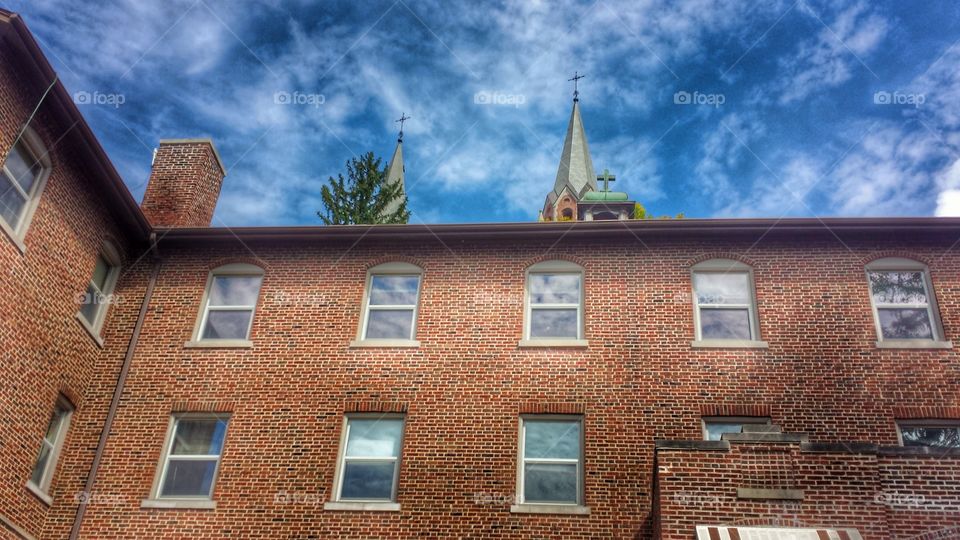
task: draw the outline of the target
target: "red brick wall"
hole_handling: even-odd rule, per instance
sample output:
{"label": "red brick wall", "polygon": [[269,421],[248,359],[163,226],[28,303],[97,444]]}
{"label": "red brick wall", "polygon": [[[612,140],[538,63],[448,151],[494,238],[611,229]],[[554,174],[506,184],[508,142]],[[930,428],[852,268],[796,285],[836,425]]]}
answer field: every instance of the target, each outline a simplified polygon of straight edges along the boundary
{"label": "red brick wall", "polygon": [[[144,284],[136,270],[124,274],[116,291],[121,302],[110,310],[103,333],[105,348],[99,348],[74,317],[78,310],[77,295],[85,291],[98,253],[108,238],[123,252],[128,250],[124,231],[101,211],[106,202],[88,175],[91,168],[80,155],[75,130],[54,120],[48,100],[31,124],[45,145],[53,168],[25,238],[26,251],[22,253],[6,234],[0,232],[0,355],[3,367],[3,382],[0,386],[0,515],[32,534],[40,535],[46,525],[66,522],[75,506],[74,498],[85,478],[104,416],[104,398],[109,392],[129,336]],[[4,159],[20,129],[46,88],[26,84],[28,69],[4,44],[0,44],[0,160]],[[52,484],[53,508],[49,508],[25,488],[59,392],[68,396],[77,406]]]}
{"label": "red brick wall", "polygon": [[[854,242],[767,239],[719,242],[645,240],[462,243],[234,244],[218,248],[161,246],[165,263],[82,531],[85,538],[236,537],[240,538],[323,537],[649,538],[653,536],[654,439],[699,439],[703,410],[767,410],[786,431],[809,432],[812,442],[865,441],[896,444],[895,418],[905,411],[951,411],[960,406],[960,362],[954,350],[878,350],[862,263],[881,253],[908,251],[929,264],[948,339],[960,330],[960,256],[945,243],[919,238],[898,245],[886,238]],[[0,351],[5,367],[0,403],[0,514],[42,539],[67,536],[138,309],[148,269],[115,223],[98,210],[105,205],[72,136],[43,107],[34,125],[50,150],[54,168],[26,239],[25,255],[1,235]],[[799,512],[807,519],[852,522],[870,538],[903,537],[917,528],[956,524],[957,458],[795,453],[791,449],[792,480],[810,488],[815,512]],[[510,514],[508,504],[515,490],[518,415],[531,409],[584,414],[587,517]],[[397,513],[324,512],[322,502],[330,499],[343,413],[356,410],[407,411]],[[149,496],[170,411],[229,410],[232,415],[213,511],[140,509],[140,501]],[[750,261],[755,271],[761,335],[771,348],[747,350],[694,349],[689,265],[710,255]],[[556,257],[582,260],[586,270],[586,349],[521,349],[524,268],[530,261]],[[365,270],[377,261],[421,260],[424,271],[417,349],[350,349],[359,321]],[[266,270],[250,349],[187,349],[210,267],[240,259],[258,261]],[[117,293],[122,301],[110,309],[101,350],[75,320],[77,293],[84,291],[96,255],[108,237],[127,255]],[[58,390],[73,396],[78,405],[53,484],[54,505],[48,508],[24,489]],[[0,50],[0,149],[4,154],[44,88],[25,87],[22,66]],[[147,203],[156,220],[180,225],[209,223],[219,186],[207,181],[195,200],[175,194],[175,206]],[[731,470],[731,453],[677,453],[675,467],[701,496],[729,496],[721,484],[694,483],[705,467]],[[928,496],[938,504],[921,509],[877,508],[863,498],[882,489]],[[664,507],[667,531],[690,539],[692,520]],[[775,483],[787,457],[754,458],[753,464],[772,463],[761,482]],[[717,520],[772,516],[768,507],[749,506]],[[209,151],[198,176],[209,179],[214,164]]]}
{"label": "red brick wall", "polygon": [[[167,255],[96,491],[111,503],[89,507],[84,536],[100,538],[185,536],[284,537],[595,537],[650,538],[653,534],[653,439],[699,439],[703,410],[763,410],[788,431],[806,432],[814,442],[861,441],[896,444],[894,406],[960,406],[960,363],[954,350],[878,350],[862,261],[880,250],[907,247],[930,265],[947,337],[953,338],[960,323],[958,254],[919,238],[908,246],[892,246],[883,239],[859,242],[765,240],[753,248],[750,240],[724,242],[609,241],[602,244],[566,240],[555,246],[536,243],[406,243],[343,245],[238,243],[220,248],[160,248]],[[511,515],[508,502],[515,490],[518,416],[531,402],[584,411],[586,440],[586,499],[590,516]],[[358,513],[323,511],[322,503],[330,499],[343,413],[359,402],[384,402],[408,411],[399,487],[400,513]],[[152,486],[170,411],[183,401],[229,404],[232,415],[213,511],[140,509]],[[751,350],[694,349],[689,266],[706,256],[739,254],[754,266],[762,337],[771,347]],[[586,349],[520,349],[524,267],[529,261],[552,257],[580,259],[586,268]],[[348,343],[356,337],[366,267],[392,258],[421,260],[424,272],[417,349],[350,349]],[[187,349],[210,267],[255,256],[266,272],[249,349]],[[877,484],[877,458],[809,456],[810,470],[798,468],[797,477],[860,486]],[[852,516],[867,538],[886,538],[856,493],[837,500],[836,516]],[[691,521],[667,525],[678,537],[691,538]],[[686,455],[676,457],[676,467],[701,468]],[[274,503],[280,493],[299,497],[300,503]],[[707,466],[723,456],[695,456]],[[810,500],[830,503],[826,490]]]}
{"label": "red brick wall", "polygon": [[211,142],[192,140],[187,141],[161,141],[152,166],[150,179],[141,206],[152,226],[202,227],[210,225],[225,175]]}
{"label": "red brick wall", "polygon": [[[960,454],[937,456],[877,455],[877,451],[859,454],[845,449],[822,453],[802,451],[799,444],[766,444],[733,442],[729,450],[657,450],[657,503],[660,509],[660,539],[693,540],[695,525],[764,526],[825,528],[857,528],[865,539],[912,539],[924,534],[942,533],[960,525]],[[803,500],[775,500],[737,499],[737,487],[759,487],[803,490]]]}

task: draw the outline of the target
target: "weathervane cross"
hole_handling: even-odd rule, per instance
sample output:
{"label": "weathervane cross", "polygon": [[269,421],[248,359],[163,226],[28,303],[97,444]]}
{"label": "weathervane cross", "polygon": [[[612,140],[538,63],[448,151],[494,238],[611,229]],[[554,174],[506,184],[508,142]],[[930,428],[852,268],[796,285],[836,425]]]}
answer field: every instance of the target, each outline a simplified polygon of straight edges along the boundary
{"label": "weathervane cross", "polygon": [[400,128],[399,133],[398,142],[402,142],[403,132],[403,125],[405,121],[411,118],[411,117],[405,115],[405,113],[401,113],[401,118],[396,120],[395,123],[399,123],[400,124]]}
{"label": "weathervane cross", "polygon": [[575,72],[574,77],[567,81],[573,81],[575,85],[574,96],[574,101],[578,101],[578,94],[579,96],[578,87],[578,83],[579,79],[585,78],[585,75],[580,75],[577,70]]}

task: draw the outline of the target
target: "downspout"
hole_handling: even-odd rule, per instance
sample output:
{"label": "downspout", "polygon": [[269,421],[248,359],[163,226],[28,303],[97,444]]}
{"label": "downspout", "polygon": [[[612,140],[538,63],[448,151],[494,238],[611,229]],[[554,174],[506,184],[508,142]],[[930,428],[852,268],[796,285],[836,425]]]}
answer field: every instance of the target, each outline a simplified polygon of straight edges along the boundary
{"label": "downspout", "polygon": [[89,504],[99,466],[102,460],[106,445],[119,405],[120,401],[152,296],[162,263],[157,250],[156,241],[156,233],[150,233],[150,251],[153,255],[153,264],[138,316],[117,381],[111,403],[99,439],[94,457],[79,504],[69,539],[74,540],[78,539],[87,504]]}

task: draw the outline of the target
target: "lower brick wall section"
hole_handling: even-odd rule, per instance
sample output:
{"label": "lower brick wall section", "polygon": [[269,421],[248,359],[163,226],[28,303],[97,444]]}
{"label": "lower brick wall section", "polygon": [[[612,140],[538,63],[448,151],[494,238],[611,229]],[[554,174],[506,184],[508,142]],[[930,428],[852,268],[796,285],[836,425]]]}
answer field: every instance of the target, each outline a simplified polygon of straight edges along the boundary
{"label": "lower brick wall section", "polygon": [[[960,538],[960,456],[946,457],[899,457],[881,456],[878,465],[883,490],[877,497],[877,501],[888,505],[887,524],[889,537],[915,540],[941,538]],[[932,533],[943,532],[939,537]]]}
{"label": "lower brick wall section", "polygon": [[[800,444],[790,443],[771,444],[733,442],[728,449],[707,450],[705,446],[687,443],[694,448],[677,448],[665,443],[657,451],[655,504],[659,509],[659,533],[662,540],[691,540],[696,538],[695,527],[700,525],[857,528],[865,540],[901,540],[925,538],[960,538],[960,454],[915,456],[903,454],[902,449],[857,453],[838,444],[834,451],[815,452],[802,449]],[[802,500],[743,498],[758,492],[738,494],[738,488],[755,488],[802,491]]]}

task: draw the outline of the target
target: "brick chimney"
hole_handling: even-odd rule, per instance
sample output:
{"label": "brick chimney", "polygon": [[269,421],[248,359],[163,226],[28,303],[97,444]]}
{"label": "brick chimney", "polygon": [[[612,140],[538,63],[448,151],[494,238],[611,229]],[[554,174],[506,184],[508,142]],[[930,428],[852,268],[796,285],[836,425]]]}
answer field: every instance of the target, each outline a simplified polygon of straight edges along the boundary
{"label": "brick chimney", "polygon": [[155,154],[149,182],[140,206],[152,226],[185,227],[206,227],[210,225],[226,171],[211,139],[166,139],[160,141],[160,145]]}

